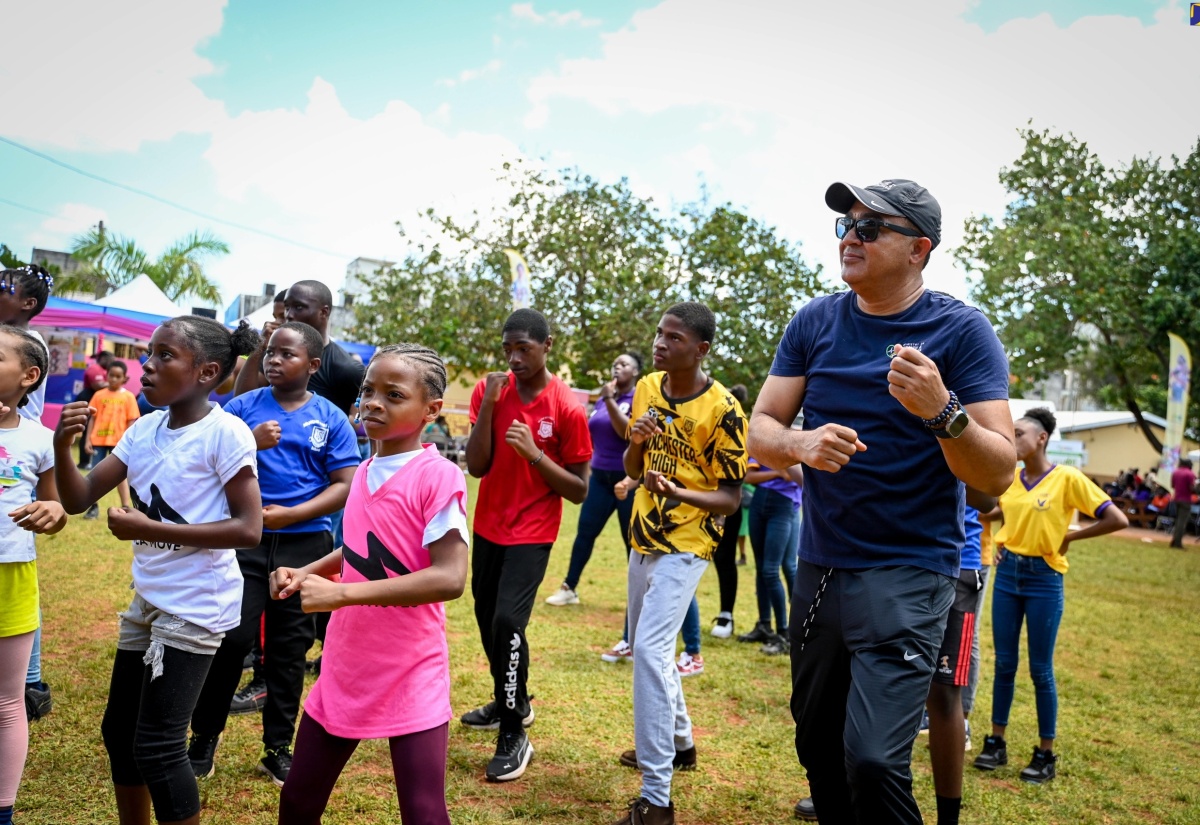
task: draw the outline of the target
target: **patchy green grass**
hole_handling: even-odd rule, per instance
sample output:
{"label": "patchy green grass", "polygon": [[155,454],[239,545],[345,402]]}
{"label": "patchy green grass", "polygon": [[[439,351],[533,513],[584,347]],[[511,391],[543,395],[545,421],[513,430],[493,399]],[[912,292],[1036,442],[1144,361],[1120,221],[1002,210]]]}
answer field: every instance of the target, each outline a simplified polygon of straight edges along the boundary
{"label": "patchy green grass", "polygon": [[[1200,812],[1200,670],[1194,646],[1200,641],[1200,554],[1117,538],[1092,541],[1074,551],[1056,663],[1060,694],[1059,779],[1042,788],[1016,780],[1026,752],[1037,741],[1032,686],[1021,676],[1009,734],[1013,765],[989,775],[966,768],[964,823],[1199,823]],[[597,656],[620,637],[625,570],[614,519],[600,541],[579,590],[584,604],[562,609],[537,603],[529,631],[537,722],[530,731],[537,757],[522,781],[490,786],[482,776],[494,739],[452,723],[448,796],[454,823],[609,823],[638,790],[638,775],[616,763],[620,750],[633,746],[629,666],[602,664]],[[35,726],[16,813],[22,825],[81,825],[117,821],[99,731],[116,637],[116,614],[129,602],[129,547],[110,536],[103,523],[74,519],[61,535],[38,541],[45,621],[45,673],[54,690],[55,712]],[[791,822],[791,807],[808,790],[793,751],[787,658],[765,658],[755,647],[704,637],[705,673],[684,682],[696,731],[701,768],[675,777],[674,796],[681,823]],[[258,717],[234,717],[218,752],[217,774],[201,784],[206,821],[229,825],[274,822],[278,790],[255,771],[260,730]],[[339,825],[399,821],[385,744],[369,741],[361,746],[338,784],[324,822]],[[458,715],[488,699],[489,681],[468,595],[449,606],[453,705]],[[578,508],[568,506],[541,596],[554,592],[566,570]],[[974,718],[977,743],[986,731],[991,699],[990,622],[984,617],[984,677]],[[927,750],[921,738],[914,749],[915,788],[921,807],[933,821],[934,798]],[[736,627],[746,631],[755,619],[751,568],[743,568]],[[717,613],[717,577],[708,573],[699,592],[705,622]]]}

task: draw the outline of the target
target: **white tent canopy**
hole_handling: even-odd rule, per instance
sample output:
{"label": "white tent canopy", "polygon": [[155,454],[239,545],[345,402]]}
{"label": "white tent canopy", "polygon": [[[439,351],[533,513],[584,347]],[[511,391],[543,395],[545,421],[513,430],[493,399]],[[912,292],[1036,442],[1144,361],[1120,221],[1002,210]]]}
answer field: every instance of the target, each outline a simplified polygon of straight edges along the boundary
{"label": "white tent canopy", "polygon": [[102,298],[95,301],[94,305],[134,311],[167,317],[169,318],[191,313],[182,309],[170,300],[154,282],[145,274],[139,274],[135,279]]}

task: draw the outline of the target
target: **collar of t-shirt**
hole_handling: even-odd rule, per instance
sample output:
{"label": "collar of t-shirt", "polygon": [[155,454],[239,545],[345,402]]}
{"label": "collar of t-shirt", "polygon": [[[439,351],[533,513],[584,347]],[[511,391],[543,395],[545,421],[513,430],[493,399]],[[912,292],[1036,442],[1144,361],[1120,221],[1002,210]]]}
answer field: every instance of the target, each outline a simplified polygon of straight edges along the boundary
{"label": "collar of t-shirt", "polygon": [[160,452],[164,452],[195,425],[205,421],[217,406],[214,402],[210,402],[210,408],[209,413],[191,425],[173,429],[169,427],[169,410],[154,434],[154,445]]}
{"label": "collar of t-shirt", "polygon": [[423,453],[423,448],[384,457],[376,455],[368,465],[367,482],[369,491],[372,495],[393,476],[412,460]]}

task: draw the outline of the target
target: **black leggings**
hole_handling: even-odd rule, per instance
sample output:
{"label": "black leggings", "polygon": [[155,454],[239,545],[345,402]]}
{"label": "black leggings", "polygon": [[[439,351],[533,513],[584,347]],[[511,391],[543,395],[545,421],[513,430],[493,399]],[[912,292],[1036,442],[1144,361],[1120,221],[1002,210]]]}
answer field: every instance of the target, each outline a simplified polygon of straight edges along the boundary
{"label": "black leggings", "polygon": [[190,719],[213,657],[165,646],[162,661],[162,674],[152,681],[150,667],[143,663],[143,651],[117,650],[113,666],[108,701],[102,724],[102,737],[109,756],[113,784],[123,786],[147,786],[157,820],[161,822],[184,820],[198,813],[200,806],[197,782],[187,755],[187,732]]}
{"label": "black leggings", "polygon": [[726,517],[723,536],[714,553],[713,560],[718,579],[720,598],[720,611],[732,615],[736,602],[738,582],[737,559],[737,542],[744,514],[744,507],[739,507],[735,513]]}
{"label": "black leggings", "polygon": [[[319,825],[335,783],[360,740],[333,736],[306,713],[300,720],[294,762],[281,793],[278,822],[282,825]],[[411,825],[450,825],[445,796],[445,778],[448,748],[448,722],[433,729],[390,738],[389,745],[402,822]]]}

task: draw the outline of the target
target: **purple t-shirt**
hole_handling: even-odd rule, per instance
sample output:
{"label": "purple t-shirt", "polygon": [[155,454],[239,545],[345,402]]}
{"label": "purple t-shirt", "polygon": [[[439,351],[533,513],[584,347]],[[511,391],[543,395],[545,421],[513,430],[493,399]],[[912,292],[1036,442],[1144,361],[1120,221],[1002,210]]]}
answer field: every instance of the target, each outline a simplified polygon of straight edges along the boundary
{"label": "purple t-shirt", "polygon": [[[591,463],[592,468],[612,472],[624,470],[623,455],[628,442],[619,436],[614,429],[607,405],[603,399],[598,399],[588,422],[589,429],[593,445],[593,453]],[[633,390],[616,397],[617,406],[626,416],[630,413],[633,396]]]}
{"label": "purple t-shirt", "polygon": [[1186,502],[1190,503],[1192,499],[1192,490],[1196,482],[1196,477],[1192,470],[1185,467],[1179,467],[1174,470],[1171,480],[1174,494],[1172,499],[1175,501]]}
{"label": "purple t-shirt", "polygon": [[[798,510],[801,505],[802,495],[802,489],[800,485],[789,479],[777,477],[756,485],[756,489],[767,489],[778,493],[790,499],[793,504],[793,509]],[[762,470],[769,471],[773,469],[751,457],[751,461],[757,463]]]}

